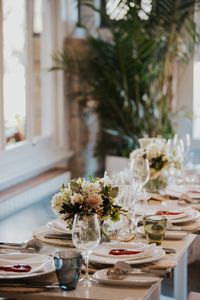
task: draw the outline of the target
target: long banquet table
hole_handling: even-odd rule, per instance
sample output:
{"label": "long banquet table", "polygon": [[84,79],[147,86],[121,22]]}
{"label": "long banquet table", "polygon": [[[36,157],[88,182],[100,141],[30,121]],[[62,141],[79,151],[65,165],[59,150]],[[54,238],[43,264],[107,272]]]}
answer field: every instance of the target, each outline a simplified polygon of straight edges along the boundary
{"label": "long banquet table", "polygon": [[[57,288],[56,289],[42,290],[36,290],[29,288],[15,287],[0,287],[0,296],[2,297],[19,299],[24,300],[57,300],[63,298],[71,300],[79,300],[83,299],[98,300],[107,300],[111,299],[120,300],[156,300],[160,299],[161,280],[158,280],[157,282],[149,287],[127,287],[117,286],[98,284],[88,287],[82,286],[80,283],[74,291],[63,291]],[[176,254],[166,254],[161,260],[157,262],[157,265],[175,265],[175,281],[174,296],[176,300],[187,300],[187,251],[197,235],[192,234],[188,234],[183,240],[165,240],[162,245],[164,247],[172,247],[176,249]],[[41,282],[48,279],[50,281],[55,282],[56,275],[53,273],[48,276],[43,277],[37,276],[37,278],[27,280],[31,285],[36,280]],[[43,254],[46,250],[47,254],[53,247],[46,245],[43,250]],[[140,241],[144,241],[144,239],[140,239]]]}

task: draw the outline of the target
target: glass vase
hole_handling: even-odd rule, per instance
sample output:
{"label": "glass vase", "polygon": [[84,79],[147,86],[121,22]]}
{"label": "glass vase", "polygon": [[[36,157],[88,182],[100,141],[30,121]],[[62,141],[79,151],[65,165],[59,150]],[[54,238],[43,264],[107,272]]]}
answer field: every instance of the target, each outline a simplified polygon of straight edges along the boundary
{"label": "glass vase", "polygon": [[155,178],[151,178],[151,176],[148,182],[147,182],[145,186],[145,190],[150,193],[157,193],[161,190],[165,188],[167,184],[167,180],[166,176],[165,176],[161,173],[160,175]]}

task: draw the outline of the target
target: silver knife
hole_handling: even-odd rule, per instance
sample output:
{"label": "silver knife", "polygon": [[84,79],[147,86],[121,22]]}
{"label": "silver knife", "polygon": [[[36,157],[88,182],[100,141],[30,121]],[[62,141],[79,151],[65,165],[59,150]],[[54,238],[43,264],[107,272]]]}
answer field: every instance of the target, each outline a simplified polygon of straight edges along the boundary
{"label": "silver knife", "polygon": [[44,238],[51,239],[57,239],[68,240],[72,240],[72,236],[71,234],[59,233],[46,233],[45,235],[44,233]]}
{"label": "silver knife", "polygon": [[8,242],[0,242],[0,246],[6,246],[19,247],[23,244],[22,243],[18,243]]}

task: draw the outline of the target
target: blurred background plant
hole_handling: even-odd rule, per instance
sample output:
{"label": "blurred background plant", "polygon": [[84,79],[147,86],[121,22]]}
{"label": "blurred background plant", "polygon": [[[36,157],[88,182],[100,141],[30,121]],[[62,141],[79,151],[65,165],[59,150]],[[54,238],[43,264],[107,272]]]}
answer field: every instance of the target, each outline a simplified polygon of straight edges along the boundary
{"label": "blurred background plant", "polygon": [[105,37],[99,31],[95,35],[88,32],[86,39],[86,50],[77,56],[71,47],[61,53],[56,53],[53,58],[54,64],[51,70],[63,70],[68,74],[79,76],[81,87],[78,92],[71,95],[74,100],[82,102],[84,106],[97,113],[99,125],[99,131],[94,154],[103,157],[108,154],[127,157],[132,150],[138,147],[138,138],[145,136],[155,137],[160,136],[168,138],[173,136],[173,99],[174,95],[173,90],[176,63],[188,63],[194,52],[195,44],[199,42],[199,37],[194,20],[194,8],[200,2],[193,0],[133,0],[135,1],[125,0],[112,1],[103,1],[100,9],[96,8],[90,0],[82,0],[81,5],[86,5],[101,15],[102,24],[108,29]]}

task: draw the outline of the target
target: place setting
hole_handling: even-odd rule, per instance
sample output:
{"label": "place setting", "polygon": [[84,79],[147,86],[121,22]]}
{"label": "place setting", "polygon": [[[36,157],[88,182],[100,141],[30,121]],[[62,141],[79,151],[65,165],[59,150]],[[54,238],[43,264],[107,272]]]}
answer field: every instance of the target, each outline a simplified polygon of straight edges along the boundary
{"label": "place setting", "polygon": [[[193,209],[188,207],[184,208],[178,205],[172,204],[174,205],[169,205],[168,202],[167,202],[160,205],[149,206],[149,212],[147,208],[147,210],[146,214],[147,214],[146,218],[148,218],[148,215],[152,215],[152,219],[153,218],[165,217],[167,221],[164,239],[175,240],[183,239],[188,235],[186,234],[195,232],[194,233],[198,231],[200,225],[195,221],[198,219],[199,215],[199,211]],[[139,226],[137,230],[140,234],[145,235],[145,230],[144,226]]]}
{"label": "place setting", "polygon": [[[13,246],[13,252],[2,254],[0,262],[0,286],[7,285],[12,280],[17,280],[17,284],[23,288],[26,284],[30,287],[49,289],[58,288],[65,290],[74,290],[77,285],[90,286],[94,284],[102,284],[126,287],[148,287],[170,275],[171,266],[161,264],[169,262],[165,258],[167,253],[176,253],[175,249],[162,247],[163,239],[168,238],[171,231],[171,239],[183,239],[188,232],[180,231],[173,232],[171,228],[180,226],[184,223],[189,224],[198,218],[199,212],[187,207],[160,205],[148,205],[134,200],[135,192],[140,192],[145,181],[132,190],[132,185],[127,186],[126,193],[121,188],[121,198],[116,198],[120,189],[107,178],[92,178],[88,180],[81,178],[71,180],[66,187],[62,187],[61,191],[53,197],[51,204],[57,217],[33,232],[33,240],[39,241],[43,246],[29,253],[30,247],[26,247],[24,253],[21,247]],[[144,234],[146,241],[139,241],[137,233]],[[40,283],[40,276],[45,276],[51,280]],[[49,248],[49,255],[43,253]],[[142,220],[143,226],[137,226]],[[92,276],[90,272],[91,266],[93,269]],[[141,208],[141,215],[137,210]],[[31,284],[29,278],[34,280]],[[127,201],[123,200],[125,196]]]}
{"label": "place setting", "polygon": [[34,231],[33,236],[38,239],[42,242],[51,245],[56,245],[62,247],[73,247],[72,238],[72,232],[70,228],[68,227],[66,222],[58,218],[50,221],[45,225],[40,227],[36,230]]}

